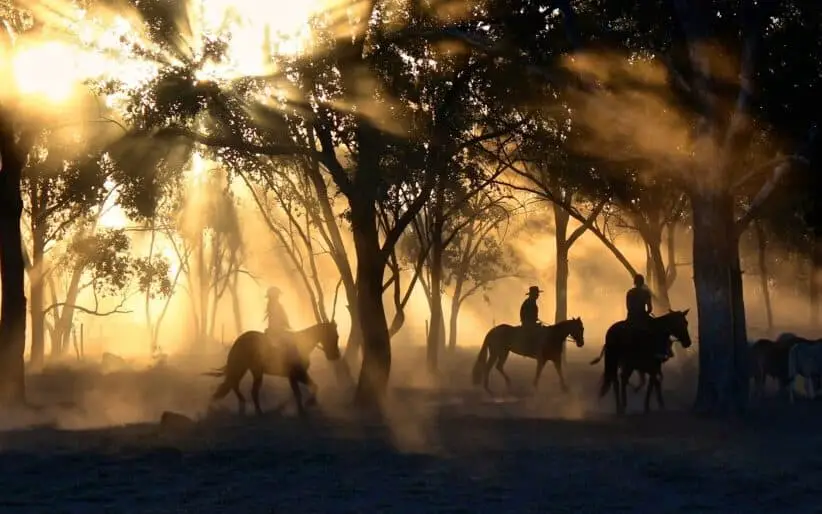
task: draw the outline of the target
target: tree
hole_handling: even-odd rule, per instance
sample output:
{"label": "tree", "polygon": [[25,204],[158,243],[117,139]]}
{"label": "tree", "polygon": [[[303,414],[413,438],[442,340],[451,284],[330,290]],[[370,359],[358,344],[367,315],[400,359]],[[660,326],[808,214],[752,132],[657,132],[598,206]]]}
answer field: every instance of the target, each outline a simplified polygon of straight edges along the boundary
{"label": "tree", "polygon": [[[31,364],[34,369],[41,368],[44,360],[46,319],[44,309],[46,280],[51,271],[45,254],[72,229],[91,217],[96,209],[98,215],[115,189],[106,186],[106,181],[111,172],[111,161],[97,155],[75,155],[78,144],[75,138],[65,141],[66,135],[51,129],[40,134],[28,157],[28,164],[23,171],[22,184],[24,195],[24,214],[28,221],[31,244],[29,270],[32,324]],[[67,299],[67,303],[73,304],[75,299]],[[54,326],[54,332],[58,331],[62,327]],[[59,310],[54,313],[59,318]]]}
{"label": "tree", "polygon": [[[447,127],[453,110],[467,85],[469,75],[458,68],[436,69],[418,57],[411,67],[405,59],[411,49],[399,45],[406,40],[393,38],[383,30],[395,22],[421,29],[436,26],[437,21],[424,12],[385,12],[369,4],[353,17],[378,21],[368,27],[361,25],[353,37],[331,41],[328,35],[319,34],[314,54],[308,59],[278,62],[282,71],[280,84],[292,97],[282,98],[269,94],[268,101],[278,106],[277,111],[243,96],[243,92],[259,93],[258,80],[237,81],[229,88],[227,82],[197,80],[197,72],[207,62],[218,62],[226,44],[219,36],[208,40],[194,60],[181,54],[182,65],[164,66],[156,78],[132,94],[132,114],[129,122],[139,133],[154,135],[154,143],[162,147],[161,138],[171,146],[183,140],[236,152],[273,157],[303,155],[320,162],[347,202],[356,255],[356,309],[370,314],[368,322],[361,322],[364,340],[363,364],[358,389],[358,398],[369,404],[379,400],[385,389],[390,368],[390,340],[382,297],[384,271],[395,244],[429,197],[435,185],[439,169],[423,169],[419,162],[408,162],[403,169],[390,169],[383,164],[392,143],[405,139],[419,146]],[[436,117],[417,133],[401,126],[384,124],[384,113],[391,109],[402,120],[409,111],[409,102],[419,90],[414,76],[424,71],[452,81],[433,109]],[[410,181],[417,193],[394,224],[382,237],[377,225],[378,207],[387,191],[402,181]],[[164,6],[141,3],[137,8],[150,13],[149,34],[173,51],[167,40],[176,30]],[[318,147],[309,148],[294,143],[289,126],[315,134]],[[422,155],[438,153],[444,149],[435,144],[426,147]],[[440,158],[427,158],[440,163]]]}
{"label": "tree", "polygon": [[459,315],[465,301],[481,291],[485,291],[495,282],[514,275],[518,263],[514,253],[505,245],[508,234],[508,223],[512,208],[498,197],[484,193],[476,196],[462,207],[451,224],[459,227],[464,220],[467,224],[454,233],[454,240],[446,249],[443,256],[444,286],[452,287],[448,339],[448,350],[455,350],[458,339],[457,334]]}
{"label": "tree", "polygon": [[33,142],[33,134],[25,128],[20,129],[21,113],[16,109],[10,62],[8,58],[13,47],[12,31],[24,31],[31,28],[32,20],[27,14],[13,7],[3,5],[0,18],[3,22],[3,28],[0,32],[0,69],[5,80],[1,87],[0,106],[0,279],[2,283],[0,311],[0,390],[0,403],[5,406],[25,403],[25,384],[24,363],[26,312],[27,303],[25,288],[21,220],[23,207],[21,187],[22,174],[26,157]]}

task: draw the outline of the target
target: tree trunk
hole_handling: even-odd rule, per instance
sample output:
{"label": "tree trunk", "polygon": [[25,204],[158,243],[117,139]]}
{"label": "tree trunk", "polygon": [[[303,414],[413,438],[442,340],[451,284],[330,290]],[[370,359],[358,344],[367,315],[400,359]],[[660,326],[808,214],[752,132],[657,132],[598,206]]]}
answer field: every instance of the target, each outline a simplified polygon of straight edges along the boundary
{"label": "tree trunk", "polygon": [[61,355],[68,351],[71,343],[70,338],[74,312],[74,305],[76,304],[80,289],[80,284],[83,268],[78,265],[73,270],[66,296],[64,307],[61,310],[59,319],[56,323],[57,329],[57,348],[53,348],[53,353],[56,349],[57,354]]}
{"label": "tree trunk", "polygon": [[653,280],[652,284],[655,294],[656,303],[654,311],[658,313],[662,312],[666,312],[671,309],[666,269],[661,250],[661,232],[660,237],[651,241],[647,242],[650,256],[650,263],[653,270]]}
{"label": "tree trunk", "polygon": [[770,294],[769,279],[769,275],[767,263],[767,242],[765,232],[760,222],[756,219],[754,226],[756,231],[758,260],[760,283],[766,312],[768,333],[770,334],[773,328],[773,314]]}
{"label": "tree trunk", "polygon": [[464,276],[457,276],[455,279],[455,287],[451,303],[451,307],[449,325],[448,351],[453,353],[456,349],[457,343],[458,323],[459,311],[462,303],[462,299],[464,280]]}
{"label": "tree trunk", "polygon": [[[340,229],[337,223],[337,217],[333,210],[330,199],[334,196],[329,194],[326,184],[318,164],[312,160],[308,167],[308,175],[317,194],[318,203],[322,214],[321,220],[325,221],[325,225],[331,244],[331,255],[340,273],[345,291],[351,322],[351,329],[343,357],[350,366],[358,355],[362,346],[363,335],[361,329],[359,311],[357,304],[357,288],[343,241]],[[310,132],[309,136],[312,148],[315,144],[314,135]]]}
{"label": "tree trunk", "polygon": [[[45,270],[45,247],[46,231],[38,208],[45,200],[40,198],[37,204],[32,206],[32,218],[31,222],[33,239],[32,251],[32,272],[30,276],[30,289],[31,303],[30,307],[31,317],[31,328],[32,334],[30,363],[33,370],[39,370],[43,367],[45,355],[45,328],[44,297],[45,290],[43,277]],[[48,191],[41,191],[40,194],[46,195]],[[40,195],[32,194],[33,200]],[[32,190],[35,190],[35,185],[31,184]]]}
{"label": "tree trunk", "polygon": [[0,277],[2,298],[0,302],[0,404],[8,406],[25,404],[25,366],[24,362],[27,303],[25,292],[25,266],[23,255],[21,224],[23,205],[21,193],[22,170],[25,164],[25,156],[15,140],[15,132],[9,120],[5,118],[5,113],[0,113],[0,202]]}
{"label": "tree trunk", "polygon": [[233,315],[236,335],[242,334],[243,329],[242,310],[240,306],[238,280],[239,274],[235,273],[232,278],[230,285],[230,291]]}
{"label": "tree trunk", "polygon": [[347,308],[351,322],[351,327],[344,354],[344,358],[349,366],[353,365],[359,354],[362,347],[363,335],[357,297],[357,286],[352,276],[350,281],[343,276],[343,286],[346,292]]}
{"label": "tree trunk", "polygon": [[357,288],[356,303],[359,313],[368,313],[368,317],[360,316],[360,324],[363,337],[363,359],[356,394],[357,403],[364,406],[378,406],[382,402],[387,386],[391,363],[391,350],[389,333],[382,296],[383,288],[382,283],[386,262],[381,250],[376,220],[377,216],[374,202],[367,198],[354,198],[350,203],[352,230],[357,260]]}
{"label": "tree trunk", "polygon": [[704,192],[693,194],[691,198],[693,211],[693,262],[698,314],[699,352],[700,371],[695,409],[700,413],[720,415],[744,412],[747,405],[748,369],[746,362],[747,345],[745,330],[744,302],[742,296],[742,284],[732,198],[730,194]]}
{"label": "tree trunk", "polygon": [[443,255],[442,226],[441,220],[437,220],[432,231],[432,244],[429,264],[430,268],[430,305],[431,315],[430,328],[427,338],[427,369],[432,376],[436,375],[438,368],[439,349],[443,346],[444,318],[442,304],[442,259]]}
{"label": "tree trunk", "polygon": [[209,296],[205,258],[205,239],[202,228],[200,229],[197,236],[196,261],[196,271],[198,290],[198,297],[196,301],[197,309],[197,323],[196,336],[199,342],[199,351],[204,352],[208,351],[209,342],[206,337],[206,332],[208,324],[208,298]]}
{"label": "tree trunk", "polygon": [[822,244],[815,235],[811,245],[811,258],[809,278],[810,325],[814,328],[818,328],[820,324],[819,314],[820,310],[819,305],[819,290],[822,283]]}
{"label": "tree trunk", "polygon": [[567,320],[567,312],[569,268],[568,258],[570,247],[567,238],[567,231],[570,217],[567,212],[555,204],[553,204],[555,223],[556,265],[555,284],[555,311],[554,322],[556,323]]}

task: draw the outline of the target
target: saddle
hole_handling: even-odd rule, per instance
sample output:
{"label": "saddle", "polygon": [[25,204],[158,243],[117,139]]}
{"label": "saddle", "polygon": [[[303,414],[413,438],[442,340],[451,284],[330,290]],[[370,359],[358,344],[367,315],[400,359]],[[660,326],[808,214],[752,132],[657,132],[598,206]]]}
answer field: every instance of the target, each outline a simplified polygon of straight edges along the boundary
{"label": "saddle", "polygon": [[634,334],[637,334],[650,340],[652,345],[657,346],[655,354],[663,363],[673,357],[672,346],[670,340],[664,340],[653,333],[650,324],[651,316],[643,319],[633,319],[629,318],[625,320],[625,327]]}
{"label": "saddle", "polygon": [[538,324],[533,325],[521,325],[517,327],[515,342],[525,354],[532,354],[536,355],[538,344],[537,336],[538,334],[538,329],[544,325]]}

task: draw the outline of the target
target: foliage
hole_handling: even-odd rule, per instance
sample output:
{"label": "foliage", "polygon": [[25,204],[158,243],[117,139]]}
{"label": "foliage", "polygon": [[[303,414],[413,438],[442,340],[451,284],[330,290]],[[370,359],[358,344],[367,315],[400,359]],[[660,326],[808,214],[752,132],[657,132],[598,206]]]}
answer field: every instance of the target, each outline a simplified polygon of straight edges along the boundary
{"label": "foliage", "polygon": [[110,296],[127,293],[133,286],[138,292],[148,292],[154,297],[165,297],[171,294],[171,284],[169,276],[170,265],[168,261],[162,258],[149,259],[132,257],[131,241],[123,229],[99,230],[95,235],[76,237],[71,244],[62,264],[87,270],[88,281],[95,295]]}

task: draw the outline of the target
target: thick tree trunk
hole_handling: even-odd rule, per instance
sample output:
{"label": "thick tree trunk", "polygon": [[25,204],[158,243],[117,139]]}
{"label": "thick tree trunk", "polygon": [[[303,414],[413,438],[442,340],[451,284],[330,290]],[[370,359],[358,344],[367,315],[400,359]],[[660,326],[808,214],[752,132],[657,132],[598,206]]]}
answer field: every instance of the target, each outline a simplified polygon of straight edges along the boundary
{"label": "thick tree trunk", "polygon": [[768,334],[773,330],[773,314],[770,294],[769,277],[767,262],[767,242],[764,230],[761,223],[757,220],[754,225],[756,231],[758,260],[760,284],[762,292],[766,313]]}
{"label": "thick tree trunk", "polygon": [[809,292],[810,314],[810,326],[817,329],[820,325],[819,313],[820,311],[819,301],[820,293],[820,285],[822,285],[822,243],[814,236],[811,249],[811,259],[809,275]]}
{"label": "thick tree trunk", "polygon": [[444,318],[442,302],[442,259],[443,255],[442,224],[437,221],[433,230],[432,244],[430,258],[430,308],[431,314],[430,329],[427,335],[427,349],[426,354],[428,372],[432,375],[436,375],[438,368],[438,360],[440,348],[444,345]]}
{"label": "thick tree trunk", "polygon": [[356,396],[357,403],[364,406],[377,406],[381,404],[387,387],[391,363],[391,352],[389,331],[382,297],[383,289],[383,278],[386,262],[381,252],[379,237],[376,221],[377,215],[374,203],[368,199],[359,198],[351,202],[351,220],[357,260],[357,308],[360,313],[368,313],[368,316],[360,316],[360,323],[363,336],[363,360],[357,387]]}
{"label": "thick tree trunk", "polygon": [[344,358],[349,366],[353,365],[359,356],[362,348],[363,335],[357,299],[357,286],[352,277],[350,281],[343,278],[344,286],[346,293],[347,307],[351,322],[351,327],[344,354]]}
{"label": "thick tree trunk", "polygon": [[695,408],[699,413],[722,415],[744,412],[747,404],[748,370],[746,363],[746,343],[744,304],[742,296],[742,284],[732,198],[729,194],[702,193],[692,195],[693,217],[693,262],[698,314],[699,352],[700,371]]}
{"label": "thick tree trunk", "polygon": [[21,193],[21,178],[25,159],[15,140],[15,132],[8,119],[3,119],[4,113],[0,113],[0,189],[0,277],[2,297],[0,301],[0,405],[10,406],[25,404],[25,367],[24,362],[27,303],[25,292],[25,265],[23,255],[21,224],[23,205]]}
{"label": "thick tree trunk", "polygon": [[[567,211],[562,208],[555,203],[553,206],[555,225],[556,264],[555,281],[555,310],[554,323],[558,323],[567,319],[569,269],[569,253],[571,244],[568,240],[567,233],[570,216]],[[562,349],[562,359],[563,363],[567,362],[566,342],[563,340]]]}

